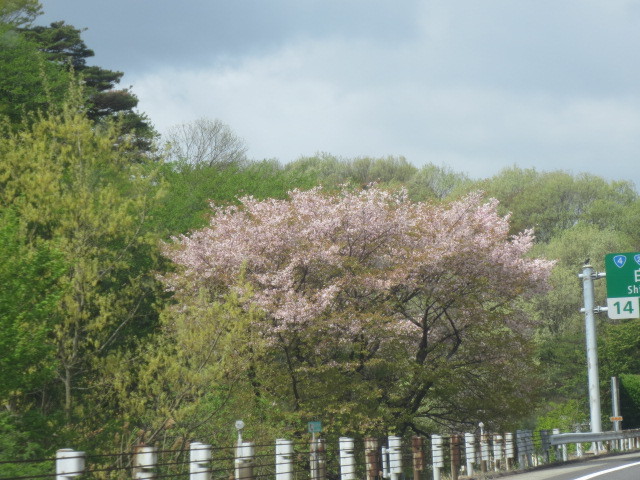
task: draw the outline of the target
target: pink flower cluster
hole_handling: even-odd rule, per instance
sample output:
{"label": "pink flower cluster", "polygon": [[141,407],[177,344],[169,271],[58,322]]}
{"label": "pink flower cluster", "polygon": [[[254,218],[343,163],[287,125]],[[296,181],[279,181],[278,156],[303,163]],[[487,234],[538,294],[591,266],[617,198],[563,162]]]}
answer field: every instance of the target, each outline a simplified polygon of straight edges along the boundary
{"label": "pink flower cluster", "polygon": [[534,242],[531,230],[510,238],[508,217],[497,215],[497,201],[483,202],[480,194],[473,194],[447,205],[409,202],[404,191],[392,193],[372,187],[358,192],[345,190],[337,195],[326,194],[319,188],[308,191],[291,191],[289,200],[242,198],[240,207],[215,207],[209,227],[175,239],[164,251],[183,270],[167,279],[168,286],[185,294],[206,285],[210,288],[232,288],[242,274],[254,290],[253,301],[266,312],[271,333],[304,329],[313,324],[320,325],[330,333],[332,329],[348,336],[361,334],[372,313],[386,318],[382,329],[411,337],[416,328],[422,329],[442,312],[454,310],[469,322],[484,315],[487,309],[516,297],[543,291],[553,263],[545,260],[528,258],[527,254]]}

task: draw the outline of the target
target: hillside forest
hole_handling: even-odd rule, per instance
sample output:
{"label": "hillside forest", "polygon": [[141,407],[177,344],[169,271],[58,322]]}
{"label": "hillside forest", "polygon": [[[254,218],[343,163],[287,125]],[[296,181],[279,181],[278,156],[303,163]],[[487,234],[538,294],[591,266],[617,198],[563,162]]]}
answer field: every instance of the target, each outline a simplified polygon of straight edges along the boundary
{"label": "hillside forest", "polygon": [[[242,418],[252,439],[304,438],[308,421],[321,420],[327,436],[444,433],[473,429],[481,421],[493,431],[511,428],[574,428],[589,421],[580,270],[586,261],[602,272],[604,254],[640,250],[640,198],[635,185],[587,174],[510,167],[493,176],[476,180],[445,165],[415,166],[402,156],[343,158],[320,152],[285,164],[277,159],[250,159],[244,141],[214,115],[177,126],[161,138],[146,115],[138,111],[135,93],[118,85],[123,74],[88,64],[94,53],[83,41],[81,30],[60,20],[44,27],[35,23],[42,10],[37,0],[1,0],[0,9],[0,461],[49,457],[63,446],[98,453],[125,451],[136,443],[164,441],[179,448],[195,438],[230,446],[235,438],[234,420]],[[621,377],[623,428],[640,427],[640,320],[611,321],[600,315],[597,326],[604,427],[609,426],[609,377]],[[27,463],[16,466],[15,475],[44,473]],[[596,284],[596,302],[605,302],[605,281]]]}

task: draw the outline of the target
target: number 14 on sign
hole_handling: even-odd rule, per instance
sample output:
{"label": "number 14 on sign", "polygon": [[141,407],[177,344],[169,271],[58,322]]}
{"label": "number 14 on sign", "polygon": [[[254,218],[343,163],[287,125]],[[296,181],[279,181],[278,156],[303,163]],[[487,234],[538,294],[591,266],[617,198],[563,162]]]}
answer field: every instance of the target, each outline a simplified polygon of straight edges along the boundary
{"label": "number 14 on sign", "polygon": [[607,298],[608,317],[612,319],[619,319],[640,318],[640,297],[623,297],[619,298]]}

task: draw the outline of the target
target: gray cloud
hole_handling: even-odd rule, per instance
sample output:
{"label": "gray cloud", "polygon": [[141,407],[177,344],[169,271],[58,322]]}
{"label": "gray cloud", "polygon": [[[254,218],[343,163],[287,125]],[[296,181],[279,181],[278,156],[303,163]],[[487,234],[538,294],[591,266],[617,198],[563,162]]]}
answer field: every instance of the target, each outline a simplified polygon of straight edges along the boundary
{"label": "gray cloud", "polygon": [[247,55],[259,55],[282,47],[292,41],[320,37],[345,36],[351,38],[376,38],[393,44],[418,32],[415,13],[420,2],[416,0],[396,2],[377,0],[304,0],[225,0],[221,1],[203,0],[178,1],[174,0],[92,0],[65,0],[64,4],[49,0],[45,0],[43,22],[63,19],[79,28],[89,27],[85,36],[90,45],[104,46],[99,53],[100,61],[132,72],[168,64],[178,67],[191,68],[214,63],[220,58]]}
{"label": "gray cloud", "polygon": [[252,157],[289,160],[323,151],[345,156],[399,154],[418,165],[427,162],[447,165],[475,176],[488,176],[511,164],[548,170],[587,171],[610,178],[640,181],[636,166],[640,149],[640,69],[633,57],[640,48],[640,11],[635,1],[558,0],[414,1],[328,0],[218,1],[118,0],[108,1],[66,0],[64,7],[51,0],[43,1],[51,19],[62,18],[77,26],[88,26],[87,43],[96,50],[96,64],[123,69],[141,100],[141,107],[161,129],[202,116],[221,119],[247,140]]}

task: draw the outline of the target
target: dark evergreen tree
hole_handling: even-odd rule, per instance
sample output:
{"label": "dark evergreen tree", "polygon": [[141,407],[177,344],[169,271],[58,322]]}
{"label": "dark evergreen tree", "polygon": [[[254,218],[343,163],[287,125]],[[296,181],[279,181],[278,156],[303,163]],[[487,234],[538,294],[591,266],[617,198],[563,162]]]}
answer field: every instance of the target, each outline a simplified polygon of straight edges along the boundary
{"label": "dark evergreen tree", "polygon": [[98,121],[107,118],[120,117],[124,134],[133,134],[136,139],[136,147],[147,150],[155,133],[147,117],[135,111],[138,104],[138,98],[128,89],[120,89],[116,88],[124,74],[119,71],[115,71],[92,65],[87,65],[87,60],[95,55],[94,51],[88,48],[81,35],[84,30],[77,28],[62,21],[52,22],[48,27],[40,25],[23,27],[19,29],[23,36],[37,46],[48,61],[56,64],[79,75],[84,83],[87,97],[88,117],[93,120]]}

